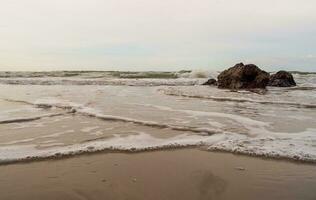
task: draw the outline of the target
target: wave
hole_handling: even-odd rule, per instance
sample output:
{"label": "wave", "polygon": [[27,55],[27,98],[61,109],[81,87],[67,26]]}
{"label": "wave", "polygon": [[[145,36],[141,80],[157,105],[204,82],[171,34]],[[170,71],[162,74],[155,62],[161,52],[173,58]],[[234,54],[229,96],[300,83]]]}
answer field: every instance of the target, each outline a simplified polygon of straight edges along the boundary
{"label": "wave", "polygon": [[[57,108],[66,110],[66,113],[78,114],[103,120],[112,121],[118,121],[162,129],[169,129],[182,132],[180,135],[163,139],[154,137],[149,134],[141,133],[134,135],[122,136],[116,135],[112,138],[99,138],[96,140],[88,140],[82,143],[66,146],[53,146],[46,149],[37,149],[35,145],[25,145],[0,147],[0,164],[7,164],[17,162],[24,162],[45,159],[53,159],[67,157],[81,154],[105,151],[133,152],[148,151],[179,148],[196,147],[212,151],[221,151],[239,153],[254,156],[281,159],[285,158],[290,160],[316,163],[316,158],[315,143],[316,139],[315,128],[298,133],[278,133],[267,130],[270,124],[265,122],[258,121],[242,116],[223,113],[176,109],[164,106],[160,106],[148,104],[139,104],[143,106],[151,106],[164,111],[182,112],[194,116],[218,117],[227,118],[237,122],[249,130],[249,134],[243,134],[234,132],[226,131],[220,128],[214,129],[175,125],[134,119],[119,116],[105,115],[91,108],[71,102],[63,101],[56,99],[43,99],[33,103],[31,102],[17,100],[16,102],[29,104],[46,108]],[[8,100],[13,102],[16,100]]]}
{"label": "wave", "polygon": [[210,135],[218,133],[221,133],[221,131],[216,129],[204,128],[193,127],[185,126],[180,126],[168,124],[154,122],[152,121],[147,121],[139,120],[117,116],[110,115],[98,114],[90,112],[82,111],[79,110],[78,113],[80,113],[86,116],[93,117],[103,120],[124,122],[133,123],[139,125],[152,127],[164,129],[169,129],[177,131],[183,131],[188,132],[201,133]]}
{"label": "wave", "polygon": [[278,159],[287,159],[295,161],[300,161],[305,162],[316,163],[316,150],[315,152],[316,130],[314,129],[306,129],[308,130],[299,133],[291,134],[280,134],[273,136],[262,136],[254,138],[248,137],[243,137],[222,141],[218,143],[208,147],[208,150],[213,151],[221,151],[234,153],[241,154],[258,157],[262,157]]}
{"label": "wave", "polygon": [[132,78],[130,79],[137,78],[178,78],[179,75],[190,72],[191,71],[180,70],[182,71],[175,72],[169,71],[171,72],[163,71],[141,71],[137,72],[127,71],[58,71],[36,72],[0,72],[0,78],[26,78],[57,77],[57,78],[64,77],[69,77],[92,78],[110,78],[108,77],[117,78]]}
{"label": "wave", "polygon": [[[8,99],[4,99],[11,102],[24,103],[30,105],[43,108],[50,108],[54,107],[67,110],[67,112],[65,113],[56,114],[39,116],[38,117],[26,118],[10,120],[4,120],[3,123],[7,123],[31,121],[40,119],[45,117],[52,116],[57,116],[71,113],[72,114],[78,114],[103,120],[124,122],[131,123],[144,126],[153,127],[163,129],[169,129],[177,131],[182,131],[198,133],[206,134],[211,135],[221,132],[217,129],[204,128],[185,126],[180,126],[169,124],[161,123],[150,121],[139,120],[125,117],[110,115],[104,115],[93,109],[82,105],[68,102],[63,102],[56,100],[49,100],[45,102],[45,100],[38,102],[33,103],[25,101]],[[1,125],[1,120],[0,123]]]}
{"label": "wave", "polygon": [[219,73],[214,71],[198,70],[194,70],[192,71],[185,72],[177,75],[179,76],[177,77],[184,78],[212,78],[217,77]]}
{"label": "wave", "polygon": [[[102,120],[109,121],[116,121],[136,124],[137,125],[152,127],[162,129],[169,129],[177,131],[199,133],[202,135],[209,135],[225,133],[230,134],[234,132],[224,130],[218,127],[214,128],[198,127],[179,125],[170,124],[152,121],[141,120],[137,119],[119,116],[111,115],[107,115],[100,112],[92,108],[85,106],[84,105],[57,99],[46,99],[38,100],[34,103],[25,101],[6,99],[7,101],[14,102],[24,103],[38,107],[39,106],[43,108],[58,108],[67,111],[63,113],[52,114],[52,116],[56,115],[73,114],[77,114]],[[151,107],[155,108],[159,110],[166,111],[177,112],[186,114],[190,116],[199,117],[212,117],[228,119],[236,122],[246,128],[249,132],[245,133],[243,130],[243,134],[249,136],[266,135],[287,134],[283,133],[272,132],[266,129],[271,125],[267,122],[258,121],[244,116],[225,113],[221,113],[217,112],[191,110],[185,109],[176,109],[169,107],[150,104],[135,104],[135,105]]]}
{"label": "wave", "polygon": [[0,78],[0,84],[13,85],[107,85],[118,86],[122,85],[131,86],[185,86],[200,85],[208,79],[203,78],[189,79],[184,78],[170,79],[157,79],[152,78],[142,79],[130,79],[120,78],[112,79],[114,78],[108,79],[89,79],[69,78],[65,79],[61,78]]}
{"label": "wave", "polygon": [[306,75],[316,75],[316,72],[309,72],[295,71],[288,71],[293,74]]}
{"label": "wave", "polygon": [[[92,71],[86,70],[82,71],[75,70],[73,71],[43,71],[33,72],[11,71],[0,71],[0,78],[29,78],[52,77],[82,77],[86,78],[103,77],[129,78],[168,78],[189,77],[201,77],[199,76],[208,77],[211,75],[215,77],[220,73],[216,71],[200,70],[191,70],[169,71]],[[316,72],[309,72],[293,71],[289,71],[294,75],[316,75]]]}
{"label": "wave", "polygon": [[[202,127],[198,127],[179,125],[170,124],[158,122],[142,120],[120,116],[108,115],[101,113],[94,109],[87,107],[83,105],[65,101],[61,101],[57,99],[42,99],[34,103],[28,102],[24,102],[27,104],[31,104],[37,107],[38,106],[45,108],[53,108],[53,107],[65,110],[69,113],[81,115],[107,121],[116,121],[136,124],[137,125],[151,127],[161,129],[168,129],[181,132],[187,132],[196,133],[201,135],[228,134],[232,133],[231,131],[222,129],[218,127],[214,128]],[[169,107],[164,106],[160,106],[148,104],[138,104],[144,106],[148,106],[153,107],[160,110],[167,111],[179,112],[187,114],[191,116],[215,117],[220,118],[224,118],[229,119],[235,121],[245,127],[249,131],[242,134],[254,135],[263,134],[273,134],[265,128],[269,127],[269,123],[258,121],[245,117],[237,115],[223,113],[213,112],[208,112],[189,110],[183,110],[173,109]],[[15,101],[20,103],[24,101]],[[13,102],[16,100],[8,100]]]}
{"label": "wave", "polygon": [[263,132],[258,129],[265,129],[264,128],[269,126],[269,123],[259,121],[249,118],[238,115],[229,114],[225,113],[213,112],[208,112],[192,110],[182,109],[174,109],[170,107],[165,106],[161,106],[150,104],[136,104],[142,106],[153,107],[160,110],[165,111],[170,111],[184,113],[193,116],[213,117],[225,118],[230,119],[239,123],[245,126],[249,129],[253,129],[251,130],[257,129],[256,132]]}
{"label": "wave", "polygon": [[[244,136],[236,134],[216,134],[211,136],[207,136],[183,134],[171,138],[165,139],[156,138],[148,134],[142,133],[125,137],[121,137],[117,135],[112,139],[92,141],[73,145],[49,148],[50,149],[37,149],[35,145],[14,146],[0,147],[0,164],[7,164],[19,162],[26,162],[47,159],[55,159],[90,153],[101,152],[111,152],[115,151],[120,152],[139,152],[146,151],[163,150],[180,148],[197,147],[211,151],[222,151],[245,154],[247,155],[281,159],[285,158],[292,160],[312,163],[316,163],[316,153],[309,150],[310,146],[303,148],[293,148],[293,144],[281,137],[279,138],[264,137],[254,139]],[[301,133],[298,139],[302,137],[311,137],[312,135],[308,132],[306,133]],[[316,139],[314,135],[312,139]],[[270,145],[272,143],[278,145]]]}
{"label": "wave", "polygon": [[132,135],[125,137],[121,137],[117,135],[111,139],[100,141],[94,141],[78,144],[62,147],[47,149],[36,149],[34,145],[16,146],[0,147],[0,164],[8,164],[12,163],[21,162],[34,161],[44,159],[53,159],[67,157],[87,153],[91,153],[103,151],[112,151],[131,152],[150,151],[157,150],[161,149],[180,148],[191,146],[198,146],[202,144],[199,138],[203,138],[202,136],[190,135],[182,135],[167,139],[163,139],[155,138],[147,134],[141,133],[137,135]]}
{"label": "wave", "polygon": [[173,96],[185,97],[190,98],[204,99],[222,102],[228,101],[226,102],[250,103],[265,104],[280,105],[293,106],[301,108],[316,108],[316,104],[311,104],[301,103],[282,101],[266,101],[256,100],[245,98],[224,97],[207,96],[203,95],[199,95],[193,94],[195,95],[179,93],[178,91],[174,91],[162,89],[158,90],[161,91],[166,95]]}
{"label": "wave", "polygon": [[316,89],[316,87],[314,86],[299,86],[295,87],[287,88],[287,90],[292,90],[307,91],[315,91]]}
{"label": "wave", "polygon": [[68,112],[64,113],[47,114],[38,116],[28,117],[16,118],[10,119],[0,120],[0,124],[18,123],[27,122],[38,120],[45,118],[60,116],[70,113]]}

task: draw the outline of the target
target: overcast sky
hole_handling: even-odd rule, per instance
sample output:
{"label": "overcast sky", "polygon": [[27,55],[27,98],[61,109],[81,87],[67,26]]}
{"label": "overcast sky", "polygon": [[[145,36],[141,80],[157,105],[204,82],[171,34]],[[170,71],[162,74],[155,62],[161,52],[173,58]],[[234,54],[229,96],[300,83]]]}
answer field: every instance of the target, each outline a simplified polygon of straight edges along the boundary
{"label": "overcast sky", "polygon": [[76,69],[97,70],[168,70],[191,69],[222,69],[233,65],[238,62],[254,63],[267,70],[287,69],[293,70],[316,71],[316,0],[0,0],[0,70],[72,70]]}

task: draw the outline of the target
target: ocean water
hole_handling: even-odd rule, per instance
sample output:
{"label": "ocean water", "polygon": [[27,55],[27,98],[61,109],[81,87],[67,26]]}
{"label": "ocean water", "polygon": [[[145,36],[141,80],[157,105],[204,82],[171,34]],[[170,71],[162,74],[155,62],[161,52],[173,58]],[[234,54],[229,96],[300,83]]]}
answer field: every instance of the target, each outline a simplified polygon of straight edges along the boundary
{"label": "ocean water", "polygon": [[316,163],[316,74],[308,73],[294,73],[298,86],[291,88],[275,88],[269,87],[265,94],[260,94],[248,91],[237,91],[221,90],[215,87],[201,85],[207,78],[216,76],[217,72],[183,71],[181,72],[37,72],[0,72],[0,163],[20,162],[46,158],[51,159],[85,153],[121,151],[135,152],[179,148],[197,148],[207,151],[223,151],[261,157]]}

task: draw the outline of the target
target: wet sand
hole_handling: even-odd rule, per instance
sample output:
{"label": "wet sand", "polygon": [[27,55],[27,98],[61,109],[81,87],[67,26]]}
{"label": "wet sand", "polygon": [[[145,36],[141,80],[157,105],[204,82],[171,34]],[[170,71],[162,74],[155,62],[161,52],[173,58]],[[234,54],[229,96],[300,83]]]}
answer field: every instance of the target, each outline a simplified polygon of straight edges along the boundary
{"label": "wet sand", "polygon": [[207,152],[196,149],[182,149],[180,150],[147,152],[141,153],[103,153],[84,155],[66,159],[44,161],[6,165],[0,166],[0,200],[15,200],[24,199],[28,200],[44,199],[48,200],[53,199],[65,200],[80,199],[111,199],[160,200],[179,199],[183,200],[202,199],[232,199],[236,200],[257,199],[316,199],[316,165],[290,162],[282,160],[269,160],[226,153],[219,153]]}

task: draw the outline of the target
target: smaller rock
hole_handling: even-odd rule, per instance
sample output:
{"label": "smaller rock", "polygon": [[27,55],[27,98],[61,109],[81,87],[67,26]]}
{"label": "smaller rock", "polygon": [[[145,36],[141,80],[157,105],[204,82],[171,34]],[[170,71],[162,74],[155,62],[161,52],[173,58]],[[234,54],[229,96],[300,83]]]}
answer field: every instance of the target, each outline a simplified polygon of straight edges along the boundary
{"label": "smaller rock", "polygon": [[212,78],[210,79],[206,82],[201,85],[217,85],[217,81],[214,79]]}
{"label": "smaller rock", "polygon": [[291,87],[296,86],[296,83],[291,73],[290,73],[286,71],[280,71],[275,74],[271,75],[270,78],[268,85],[268,86],[279,87]]}

